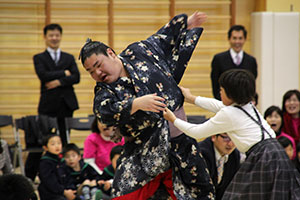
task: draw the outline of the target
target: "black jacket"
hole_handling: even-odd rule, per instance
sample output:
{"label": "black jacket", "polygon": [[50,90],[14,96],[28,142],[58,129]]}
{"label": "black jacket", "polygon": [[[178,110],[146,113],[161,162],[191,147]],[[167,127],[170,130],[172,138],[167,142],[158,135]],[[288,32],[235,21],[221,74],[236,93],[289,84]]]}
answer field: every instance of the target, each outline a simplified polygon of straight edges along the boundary
{"label": "black jacket", "polygon": [[[62,101],[61,100],[62,98],[70,110],[75,110],[79,108],[76,96],[74,91],[73,84],[79,83],[80,79],[80,74],[78,70],[77,65],[72,55],[61,51],[60,61],[59,59],[57,66],[51,57],[47,50],[42,53],[38,54],[33,57],[34,62],[35,70],[41,82],[41,94],[38,109],[39,114],[45,114],[58,112],[59,105]],[[47,90],[44,84],[55,79],[59,79],[61,86],[53,89]],[[64,70],[68,70],[71,72],[71,76],[65,76]]]}
{"label": "black jacket", "polygon": [[58,168],[60,168],[61,164],[61,159],[56,155],[46,152],[44,156],[43,155],[40,161],[39,174],[39,178],[41,182],[38,187],[39,194],[41,200],[50,200],[57,199],[63,197],[64,189],[61,179],[58,173]]}
{"label": "black jacket", "polygon": [[209,137],[199,143],[200,149],[203,156],[206,161],[210,174],[211,178],[216,189],[216,200],[218,200],[222,199],[222,197],[227,187],[233,178],[235,174],[239,168],[240,164],[240,152],[236,149],[230,154],[228,160],[225,164],[224,167],[223,176],[221,181],[219,185],[217,182],[217,171],[215,153],[215,152],[212,140],[211,142],[211,137]]}
{"label": "black jacket", "polygon": [[254,76],[257,77],[257,66],[256,59],[252,56],[248,54],[245,51],[244,53],[242,61],[238,66],[234,63],[229,50],[215,55],[212,61],[211,66],[212,70],[211,71],[211,80],[212,84],[213,94],[216,99],[221,100],[219,92],[220,90],[219,82],[218,81],[222,73],[230,69],[243,69],[248,70],[253,73]]}

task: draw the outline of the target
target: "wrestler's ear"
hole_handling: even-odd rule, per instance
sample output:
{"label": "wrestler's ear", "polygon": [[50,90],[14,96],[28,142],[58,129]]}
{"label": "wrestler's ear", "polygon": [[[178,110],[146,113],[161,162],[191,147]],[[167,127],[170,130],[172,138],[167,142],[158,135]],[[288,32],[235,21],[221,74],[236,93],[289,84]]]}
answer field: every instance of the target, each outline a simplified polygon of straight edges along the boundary
{"label": "wrestler's ear", "polygon": [[108,55],[113,57],[114,59],[116,55],[111,48],[107,48],[107,50],[106,51]]}

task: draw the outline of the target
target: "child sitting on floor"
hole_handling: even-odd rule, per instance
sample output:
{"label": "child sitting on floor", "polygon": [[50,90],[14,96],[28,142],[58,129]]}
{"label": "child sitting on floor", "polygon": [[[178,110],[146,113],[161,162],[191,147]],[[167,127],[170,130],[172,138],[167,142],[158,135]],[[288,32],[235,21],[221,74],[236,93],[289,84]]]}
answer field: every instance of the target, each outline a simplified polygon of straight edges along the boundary
{"label": "child sitting on floor", "polygon": [[58,170],[61,166],[61,159],[59,156],[62,150],[62,144],[61,139],[58,135],[52,134],[46,136],[43,140],[43,146],[45,153],[41,158],[39,169],[39,175],[40,183],[38,187],[39,194],[41,200],[65,200],[66,197],[69,200],[74,199],[76,191],[69,189],[65,189],[60,178]]}
{"label": "child sitting on floor", "polygon": [[63,166],[59,170],[62,177],[64,187],[67,189],[77,190],[77,194],[76,199],[82,199],[87,200],[93,198],[97,190],[97,181],[100,177],[100,174],[91,166],[87,163],[84,162],[80,154],[80,150],[76,144],[70,143],[65,146],[63,152],[65,162]]}
{"label": "child sitting on floor", "polygon": [[102,191],[106,194],[110,196],[111,194],[111,188],[113,181],[114,176],[117,166],[117,161],[121,154],[123,150],[123,146],[119,145],[114,147],[113,147],[110,153],[110,157],[111,163],[110,165],[104,168],[103,174],[102,174],[98,183],[101,187],[102,190],[99,190],[97,191],[96,200],[100,200],[102,195]]}
{"label": "child sitting on floor", "polygon": [[215,99],[196,96],[192,95],[189,89],[181,88],[185,101],[191,103],[217,114],[202,124],[192,124],[179,119],[167,108],[164,110],[164,117],[189,136],[199,139],[221,133],[226,132],[231,139],[235,144],[238,150],[246,153],[247,157],[227,188],[223,197],[224,200],[233,199],[254,199],[258,200],[273,199],[300,199],[300,176],[291,162],[286,155],[285,151],[275,138],[276,136],[274,132],[255,107],[251,102],[255,93],[255,79],[253,75],[246,70],[236,69],[226,71],[222,74],[219,80],[220,86],[221,101]]}

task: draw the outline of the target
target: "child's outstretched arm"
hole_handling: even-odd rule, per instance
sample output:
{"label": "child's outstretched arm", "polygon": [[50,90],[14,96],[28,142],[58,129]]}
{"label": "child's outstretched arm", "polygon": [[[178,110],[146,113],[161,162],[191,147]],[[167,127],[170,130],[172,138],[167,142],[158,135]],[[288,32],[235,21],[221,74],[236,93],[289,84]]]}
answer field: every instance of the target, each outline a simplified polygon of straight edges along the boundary
{"label": "child's outstretched arm", "polygon": [[195,104],[196,95],[195,97],[190,91],[190,89],[182,87],[181,85],[180,87],[181,91],[185,98],[185,102],[192,103],[190,104]]}

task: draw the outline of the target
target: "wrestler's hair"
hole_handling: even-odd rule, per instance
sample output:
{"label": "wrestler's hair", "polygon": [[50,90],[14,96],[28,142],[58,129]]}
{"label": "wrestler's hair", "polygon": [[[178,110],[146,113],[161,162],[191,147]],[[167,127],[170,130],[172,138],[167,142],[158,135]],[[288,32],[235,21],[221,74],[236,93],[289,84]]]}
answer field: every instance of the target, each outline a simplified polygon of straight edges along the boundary
{"label": "wrestler's hair", "polygon": [[62,27],[58,24],[49,24],[45,26],[43,30],[44,35],[46,35],[48,30],[59,30],[59,31],[62,35]]}
{"label": "wrestler's hair", "polygon": [[89,37],[86,42],[82,48],[81,49],[80,54],[78,59],[81,60],[82,65],[84,64],[85,60],[91,56],[91,55],[95,54],[97,55],[102,54],[106,56],[108,56],[107,51],[108,48],[111,49],[115,54],[114,50],[109,47],[103,43],[98,41],[92,41]]}
{"label": "wrestler's hair", "polygon": [[223,87],[226,93],[227,97],[234,101],[236,103],[240,105],[244,105],[248,103],[252,100],[255,95],[256,89],[255,83],[255,79],[252,73],[246,70],[240,69],[232,69],[227,71],[226,71],[220,76],[219,81],[220,87]]}
{"label": "wrestler's hair", "polygon": [[20,174],[7,174],[0,176],[0,195],[1,199],[10,200],[37,200],[37,197],[35,193],[34,188],[32,184],[28,178]]}
{"label": "wrestler's hair", "polygon": [[77,153],[78,155],[82,155],[80,153],[80,149],[79,148],[76,144],[72,143],[68,143],[70,144],[66,144],[63,149],[63,154],[65,157],[65,154],[71,151],[73,151]]}
{"label": "wrestler's hair", "polygon": [[230,39],[233,31],[243,31],[243,34],[246,40],[247,36],[247,32],[244,26],[242,25],[233,25],[229,30],[227,34],[228,34],[228,39]]}

